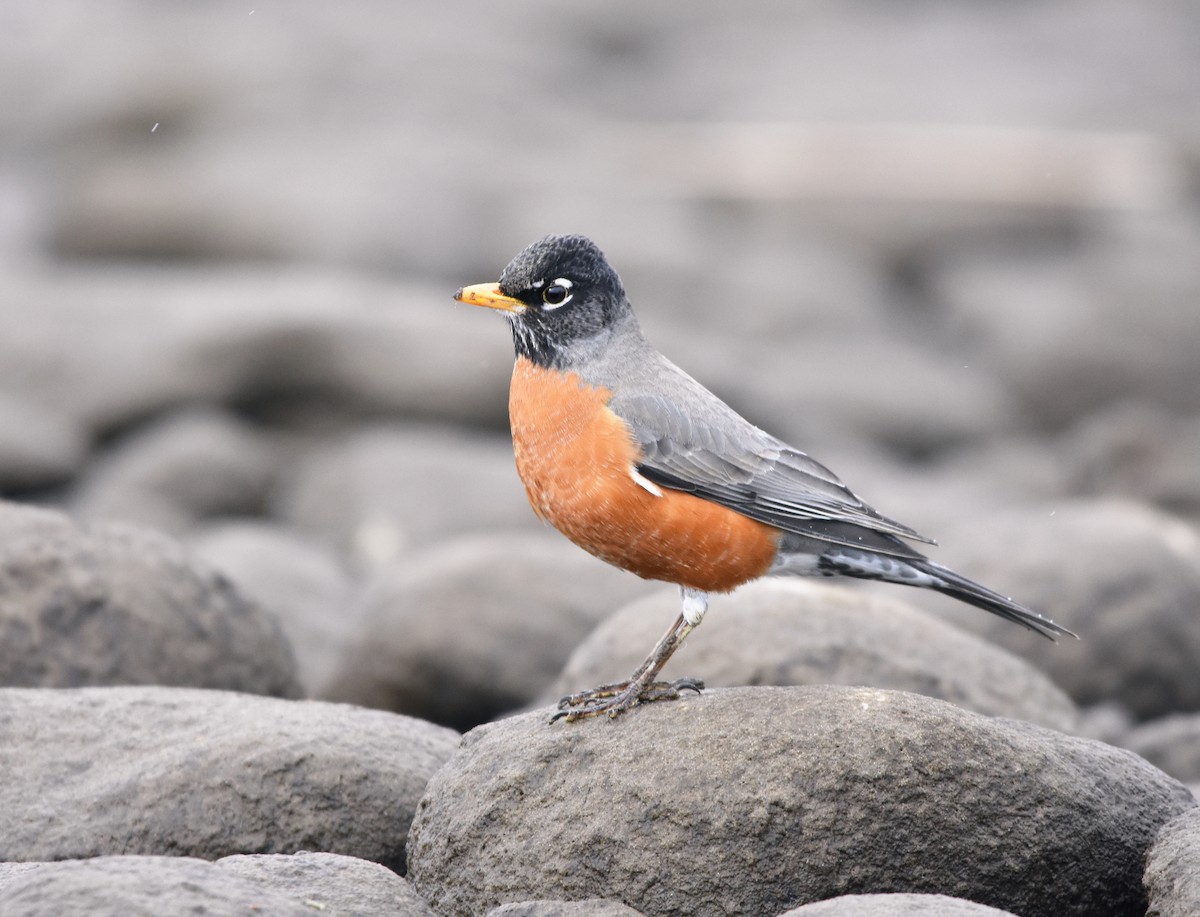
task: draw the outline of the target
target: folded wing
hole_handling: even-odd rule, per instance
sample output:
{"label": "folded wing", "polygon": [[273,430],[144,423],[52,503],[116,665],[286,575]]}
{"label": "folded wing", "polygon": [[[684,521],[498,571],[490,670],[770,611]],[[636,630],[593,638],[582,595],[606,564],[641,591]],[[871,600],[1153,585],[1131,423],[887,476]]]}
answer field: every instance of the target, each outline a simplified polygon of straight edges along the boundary
{"label": "folded wing", "polygon": [[693,494],[790,533],[828,543],[868,549],[900,557],[924,557],[899,539],[935,543],[907,526],[883,516],[862,501],[826,467],[745,420],[695,382],[687,413],[659,395],[617,396],[610,407],[627,423],[642,451],[638,472],[659,486]]}

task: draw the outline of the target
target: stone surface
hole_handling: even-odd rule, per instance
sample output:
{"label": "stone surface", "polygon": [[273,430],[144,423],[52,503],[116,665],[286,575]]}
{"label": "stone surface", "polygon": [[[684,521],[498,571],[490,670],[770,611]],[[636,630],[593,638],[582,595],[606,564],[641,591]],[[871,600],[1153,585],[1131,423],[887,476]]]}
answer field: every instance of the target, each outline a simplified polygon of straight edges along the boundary
{"label": "stone surface", "polygon": [[1134,727],[1133,720],[1129,712],[1118,704],[1112,703],[1104,703],[1085,708],[1080,711],[1080,720],[1074,733],[1081,736],[1094,739],[1125,748],[1125,739]]}
{"label": "stone surface", "polygon": [[59,484],[66,480],[82,466],[87,456],[89,444],[85,429],[52,409],[12,393],[0,391],[0,493],[8,493]]}
{"label": "stone surface", "polygon": [[[825,338],[805,333],[803,324],[795,324],[791,335],[775,334],[766,347],[763,339],[738,336],[734,319],[703,328],[704,345],[697,346],[695,327],[655,342],[664,353],[724,399],[738,406],[753,423],[784,437],[800,418],[821,428],[843,427],[903,454],[926,454],[1015,428],[1017,415],[1010,395],[998,378],[985,371],[972,371],[915,342],[907,341],[888,330],[855,336],[853,349],[846,350],[841,334]],[[797,443],[798,448],[816,451],[818,444]]]}
{"label": "stone surface", "polygon": [[150,530],[115,524],[76,525],[60,513],[0,502],[0,668],[0,685],[47,687],[132,684],[182,685],[286,696],[299,694],[292,651],[277,622],[170,538]]}
{"label": "stone surface", "polygon": [[499,425],[504,419],[505,383],[512,366],[511,345],[500,330],[451,302],[452,287],[398,283],[332,269],[308,268],[143,269],[77,265],[52,270],[16,270],[7,280],[5,308],[0,311],[0,391],[32,391],[68,422],[104,433],[183,405],[232,404],[253,413],[283,412],[314,426],[386,412]]}
{"label": "stone surface", "polygon": [[1200,407],[1195,380],[1200,344],[1190,303],[1200,294],[1200,273],[1193,258],[1200,249],[1200,227],[1193,218],[1151,223],[1098,226],[1092,246],[1073,259],[1039,246],[1001,258],[992,250],[980,257],[952,249],[942,255],[950,264],[943,270],[931,270],[931,290],[947,324],[983,342],[979,355],[1000,370],[1041,424],[1066,423],[1108,402],[1134,397],[1194,414]]}
{"label": "stone surface", "polygon": [[1149,903],[1148,917],[1189,917],[1200,912],[1200,810],[1192,809],[1167,823],[1160,831],[1147,856],[1145,882]]}
{"label": "stone surface", "polygon": [[376,863],[352,857],[326,853],[298,853],[287,855],[232,855],[216,861],[216,867],[240,877],[256,881],[301,900],[312,911],[325,915],[363,916],[434,917],[433,912],[403,877]]}
{"label": "stone surface", "polygon": [[[1073,703],[1040,672],[1009,653],[895,599],[821,581],[779,578],[751,582],[729,596],[713,596],[707,617],[663,670],[666,681],[688,675],[700,678],[709,686],[829,684],[858,685],[909,691],[946,700],[980,713],[1017,718],[1071,732],[1079,720]],[[563,695],[625,678],[639,665],[678,613],[679,599],[675,590],[663,590],[629,605],[604,621],[573,653],[558,680],[540,695],[543,702],[553,702]]]}
{"label": "stone surface", "polygon": [[409,879],[440,915],[476,914],[500,903],[535,898],[618,898],[648,915],[775,914],[807,902],[852,893],[907,891],[956,895],[1026,916],[1140,914],[1146,909],[1141,880],[1144,854],[1162,823],[1197,804],[1184,787],[1130,752],[1016,721],[984,717],[919,695],[864,688],[822,687],[724,689],[636,710],[621,719],[547,725],[545,709],[476,728],[430,782],[409,835]]}
{"label": "stone surface", "polygon": [[[359,568],[369,571],[389,566],[409,552],[427,547],[439,539],[486,529],[525,527],[535,531],[542,526],[530,508],[516,471],[509,436],[485,436],[447,428],[380,424],[370,426],[317,447],[304,457],[283,485],[274,510],[283,521],[305,533],[333,544]],[[496,414],[499,423],[507,414]]]}
{"label": "stone surface", "polygon": [[96,458],[73,494],[69,507],[76,517],[134,522],[177,534],[184,534],[200,521],[214,517],[258,514],[264,510],[278,466],[277,454],[264,434],[229,414],[212,409],[179,411],[129,434],[121,442]]}
{"label": "stone surface", "polygon": [[1200,523],[1200,466],[1193,458],[1200,453],[1200,416],[1168,412],[1155,402],[1125,400],[1095,412],[1063,434],[1053,445],[1057,464],[1068,472],[1070,491],[1086,495],[1109,494],[1150,503],[1170,513]]}
{"label": "stone surface", "polygon": [[1176,714],[1147,722],[1125,734],[1119,744],[1134,751],[1168,773],[1185,783],[1200,783],[1200,713],[1187,714]]}
{"label": "stone surface", "polygon": [[950,600],[909,589],[909,601],[935,610],[1038,666],[1081,705],[1107,702],[1120,704],[1140,720],[1200,708],[1200,679],[1195,678],[1195,660],[1200,657],[1200,631],[1195,626],[1194,611],[1200,604],[1200,538],[1195,529],[1175,518],[1140,505],[1116,500],[1044,502],[961,520],[939,532],[938,560],[1050,617],[1079,634],[1079,641],[1067,639],[1052,643],[992,616],[975,613]]}
{"label": "stone surface", "polygon": [[118,914],[151,917],[167,914],[201,913],[215,917],[240,917],[245,914],[310,915],[317,912],[335,917],[398,915],[402,917],[433,917],[433,913],[401,877],[378,865],[350,857],[319,853],[301,853],[289,855],[238,855],[211,862],[189,857],[145,856],[113,856],[55,862],[0,864],[0,909],[10,917],[58,917],[65,914]]}
{"label": "stone surface", "polygon": [[652,587],[637,577],[605,565],[553,532],[510,532],[463,537],[438,544],[377,575],[364,592],[359,632],[327,694],[332,699],[396,711],[465,729],[530,702],[552,680],[576,644],[609,612]]}
{"label": "stone surface", "polygon": [[165,914],[199,914],[228,917],[261,911],[286,917],[305,917],[313,912],[302,900],[229,872],[203,860],[189,857],[136,857],[118,856],[27,865],[35,867],[6,878],[0,871],[0,910],[12,917],[56,917],[68,914],[118,914],[142,917]]}
{"label": "stone surface", "polygon": [[619,902],[602,899],[589,899],[581,901],[562,901],[546,900],[509,903],[487,911],[487,917],[638,917],[639,912]]}
{"label": "stone surface", "polygon": [[1012,917],[1011,913],[971,901],[940,895],[914,894],[880,894],[876,895],[848,895],[809,904],[788,911],[778,917]]}
{"label": "stone surface", "polygon": [[51,860],[131,853],[187,855],[210,859],[236,853],[285,853],[303,850],[339,853],[372,860],[398,871],[404,867],[406,829],[428,778],[449,756],[459,739],[456,733],[418,720],[340,705],[272,699],[225,692],[150,687],[61,690],[2,689],[0,694],[5,740],[0,746],[0,770],[7,775],[0,788],[0,860]]}
{"label": "stone surface", "polygon": [[357,613],[362,605],[354,600],[357,584],[330,549],[281,526],[260,522],[245,521],[213,525],[196,531],[188,542],[189,548],[213,567],[229,577],[239,590],[279,621],[295,652],[298,676],[308,696],[323,697],[359,626]]}

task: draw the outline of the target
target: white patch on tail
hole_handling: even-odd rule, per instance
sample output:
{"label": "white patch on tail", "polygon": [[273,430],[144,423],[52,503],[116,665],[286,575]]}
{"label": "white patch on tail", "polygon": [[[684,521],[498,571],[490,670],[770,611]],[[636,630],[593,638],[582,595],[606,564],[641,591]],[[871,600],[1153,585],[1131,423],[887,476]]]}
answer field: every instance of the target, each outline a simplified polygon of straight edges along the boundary
{"label": "white patch on tail", "polygon": [[836,566],[865,578],[872,578],[902,584],[924,587],[932,587],[945,584],[942,579],[926,573],[899,559],[883,555],[861,552],[843,552],[829,551],[830,559]]}

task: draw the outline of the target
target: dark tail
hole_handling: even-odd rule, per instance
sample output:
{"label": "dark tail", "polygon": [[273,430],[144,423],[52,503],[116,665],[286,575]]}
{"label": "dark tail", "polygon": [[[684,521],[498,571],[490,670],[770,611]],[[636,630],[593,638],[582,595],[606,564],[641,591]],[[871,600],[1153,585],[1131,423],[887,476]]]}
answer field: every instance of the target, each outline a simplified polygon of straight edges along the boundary
{"label": "dark tail", "polygon": [[901,558],[837,546],[830,549],[818,559],[818,570],[827,575],[841,575],[931,589],[980,608],[1035,631],[1053,641],[1059,636],[1077,636],[1071,631],[1002,595],[987,588],[941,565],[927,559]]}

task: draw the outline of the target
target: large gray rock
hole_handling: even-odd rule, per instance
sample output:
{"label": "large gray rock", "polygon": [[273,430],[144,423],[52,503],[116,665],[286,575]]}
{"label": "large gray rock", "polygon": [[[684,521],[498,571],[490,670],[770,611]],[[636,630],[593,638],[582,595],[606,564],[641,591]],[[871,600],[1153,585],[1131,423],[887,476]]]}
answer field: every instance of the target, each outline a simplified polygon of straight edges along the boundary
{"label": "large gray rock", "polygon": [[1194,302],[1200,294],[1200,230],[1194,218],[1181,214],[1174,219],[1109,221],[1100,225],[1088,244],[1066,254],[1033,244],[1022,251],[986,250],[980,254],[948,249],[942,265],[932,265],[927,279],[943,323],[980,342],[980,357],[997,367],[1040,424],[1062,424],[1111,401],[1135,398],[1193,413],[1200,409],[1200,391],[1196,384],[1196,367],[1200,361],[1200,337],[1195,332]]}
{"label": "large gray rock", "polygon": [[22,864],[30,867],[8,875],[0,866],[0,911],[11,917],[58,917],[62,915],[82,915],[117,914],[144,917],[168,914],[203,914],[215,917],[237,917],[261,909],[281,917],[304,917],[313,913],[302,899],[223,870],[204,860],[188,857],[113,856],[61,862]]}
{"label": "large gray rock", "polygon": [[270,523],[245,521],[219,524],[198,530],[188,542],[190,549],[233,581],[239,590],[276,618],[294,648],[299,679],[308,696],[323,697],[357,631],[360,603],[354,601],[357,585],[341,562],[327,546]]}
{"label": "large gray rock", "polygon": [[1200,713],[1177,714],[1150,721],[1130,731],[1123,736],[1120,744],[1134,751],[1169,774],[1186,783],[1200,783]]}
{"label": "large gray rock", "polygon": [[1194,522],[1200,522],[1200,465],[1194,458],[1200,451],[1200,414],[1185,415],[1169,412],[1154,402],[1125,400],[1091,414],[1060,437],[1045,455],[1067,474],[1069,491],[1077,494],[1120,496],[1149,503]]}
{"label": "large gray rock", "polygon": [[[851,349],[840,334],[826,337],[795,333],[794,337],[747,338],[736,335],[734,320],[729,320],[706,328],[702,343],[694,328],[656,341],[666,354],[723,398],[739,406],[751,421],[784,437],[800,418],[821,428],[846,427],[872,442],[878,442],[905,453],[925,454],[1014,428],[1018,420],[1011,396],[996,376],[986,371],[966,371],[918,342],[908,342],[887,330],[856,335]],[[816,444],[795,443],[798,449],[816,450]]]}
{"label": "large gray rock", "polygon": [[1043,503],[964,519],[938,533],[943,545],[936,553],[939,560],[1050,617],[1079,634],[1081,639],[1052,643],[1007,622],[918,589],[906,592],[911,601],[949,616],[956,622],[1036,664],[1081,705],[1118,702],[1142,720],[1174,712],[1200,709],[1200,680],[1196,676],[1195,660],[1200,657],[1200,629],[1195,626],[1195,609],[1200,606],[1200,537],[1192,527],[1175,518],[1143,506],[1115,500]]}
{"label": "large gray rock", "polygon": [[301,899],[307,907],[324,915],[399,917],[434,917],[433,912],[403,877],[379,864],[357,858],[327,853],[298,853],[289,855],[232,855],[216,861],[216,867],[244,878],[257,881]]}
{"label": "large gray rock", "polygon": [[1145,875],[1145,882],[1149,903],[1148,917],[1193,917],[1200,912],[1200,809],[1193,809],[1169,821],[1160,831],[1148,854]]}
{"label": "large gray rock", "polygon": [[185,533],[203,519],[225,516],[254,515],[263,512],[278,469],[278,455],[263,432],[227,413],[212,409],[194,409],[177,412],[128,434],[114,447],[93,461],[69,500],[73,516],[134,522],[177,534]]}
{"label": "large gray rock", "polygon": [[[359,567],[368,570],[385,568],[412,550],[423,548],[438,540],[485,529],[540,528],[517,475],[509,436],[473,435],[460,430],[415,425],[377,424],[313,448],[286,478],[276,501],[276,515],[308,535],[330,542]],[[498,423],[507,414],[497,413]]]}
{"label": "large gray rock", "polygon": [[326,853],[300,853],[291,855],[238,855],[211,862],[189,857],[155,856],[114,856],[56,862],[0,863],[0,910],[8,917],[58,917],[65,914],[120,914],[135,917],[193,913],[219,917],[239,917],[251,913],[302,917],[316,912],[333,917],[385,917],[433,917],[433,913],[403,879],[376,863]]}
{"label": "large gray rock", "polygon": [[0,689],[0,711],[6,734],[0,749],[0,859],[30,861],[135,853],[185,855],[214,858],[230,854],[316,850],[362,857],[402,871],[407,827],[429,776],[448,758],[459,737],[452,731],[393,714],[324,703],[289,701],[222,692],[148,687],[63,690]]}
{"label": "large gray rock", "polygon": [[122,525],[99,523],[80,527],[58,512],[0,503],[0,676],[0,685],[47,687],[132,684],[181,685],[287,696],[300,694],[291,649],[277,622],[238,592],[227,579],[209,569],[170,538],[153,531]]}
{"label": "large gray rock", "polygon": [[1010,912],[963,899],[941,895],[919,894],[875,894],[871,895],[848,895],[816,902],[792,909],[778,917],[1014,917]]}
{"label": "large gray rock", "polygon": [[89,447],[88,437],[81,424],[75,423],[48,405],[41,405],[12,392],[0,391],[0,494],[58,484],[71,476],[82,466]]}
{"label": "large gray rock", "polygon": [[619,902],[602,899],[589,899],[581,901],[566,901],[544,900],[509,903],[492,909],[487,912],[487,917],[640,917],[639,912]]}
{"label": "large gray rock", "polygon": [[[939,698],[980,713],[1012,717],[1066,731],[1073,730],[1079,717],[1072,701],[1036,669],[1003,650],[898,600],[820,581],[792,579],[767,579],[748,584],[729,596],[714,596],[702,626],[692,633],[664,670],[666,681],[686,675],[701,678],[708,686],[842,684],[904,690]],[[678,592],[669,589],[636,601],[608,618],[575,650],[557,681],[540,696],[547,703],[569,693],[620,680],[634,671],[679,612]]]}
{"label": "large gray rock", "polygon": [[476,535],[443,542],[377,575],[365,592],[357,637],[327,693],[331,699],[398,711],[465,729],[531,702],[560,669],[574,646],[606,615],[648,588],[643,580],[604,564],[553,532],[511,532]]}
{"label": "large gray rock", "polygon": [[449,762],[431,779],[409,835],[409,879],[440,915],[476,914],[504,902],[540,898],[617,898],[649,915],[773,914],[804,903],[850,893],[910,891],[955,895],[1025,915],[1142,915],[1146,905],[1141,883],[1143,858],[1161,824],[1197,804],[1184,787],[1130,752],[1016,721],[985,717],[918,695],[863,688],[825,687],[723,689],[685,700],[642,707],[621,718],[548,725],[544,709],[472,730]]}

